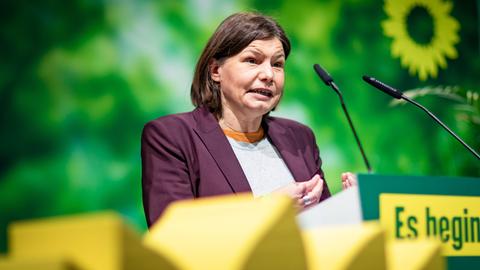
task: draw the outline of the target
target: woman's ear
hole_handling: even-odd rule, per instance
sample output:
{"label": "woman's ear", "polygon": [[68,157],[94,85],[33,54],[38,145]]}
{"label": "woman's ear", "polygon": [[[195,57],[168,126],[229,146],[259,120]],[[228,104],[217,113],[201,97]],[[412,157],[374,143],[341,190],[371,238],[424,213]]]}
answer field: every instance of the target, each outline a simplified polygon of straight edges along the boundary
{"label": "woman's ear", "polygon": [[210,64],[209,62],[209,67],[210,75],[211,79],[216,82],[220,82],[220,75],[219,70],[220,68],[219,61],[215,59],[211,59]]}

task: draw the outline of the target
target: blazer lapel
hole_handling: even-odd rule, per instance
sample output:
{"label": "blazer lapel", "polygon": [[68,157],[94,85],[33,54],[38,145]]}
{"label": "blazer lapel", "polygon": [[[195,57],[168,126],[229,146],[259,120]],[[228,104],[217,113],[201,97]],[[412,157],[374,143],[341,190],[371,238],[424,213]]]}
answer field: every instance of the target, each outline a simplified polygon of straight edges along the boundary
{"label": "blazer lapel", "polygon": [[300,151],[301,147],[297,145],[293,131],[290,129],[285,128],[277,124],[274,119],[266,117],[264,124],[264,128],[268,137],[273,145],[276,147],[287,166],[292,174],[296,182],[302,182],[310,179],[312,176],[310,175],[303,156]]}
{"label": "blazer lapel", "polygon": [[198,124],[193,128],[202,141],[229,183],[235,193],[244,192],[251,192],[251,189],[240,165],[235,155],[231,146],[226,137],[223,133],[214,116],[204,107],[195,108],[193,115]]}

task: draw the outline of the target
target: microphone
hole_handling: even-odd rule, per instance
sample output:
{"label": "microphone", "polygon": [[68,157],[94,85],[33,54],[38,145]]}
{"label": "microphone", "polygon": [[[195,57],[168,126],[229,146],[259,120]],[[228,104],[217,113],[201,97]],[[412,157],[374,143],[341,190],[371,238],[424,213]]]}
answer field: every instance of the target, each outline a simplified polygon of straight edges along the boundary
{"label": "microphone", "polygon": [[343,96],[336,84],[334,82],[332,77],[323,69],[318,64],[314,64],[313,66],[315,71],[322,80],[326,85],[331,87],[337,94],[340,100],[342,108],[347,119],[356,141],[357,145],[359,148],[365,164],[367,169],[368,173],[371,173],[372,171],[371,167],[364,151],[361,143],[350,117],[343,99]]}
{"label": "microphone", "polygon": [[474,151],[474,149],[467,144],[456,134],[430,111],[420,104],[404,95],[402,92],[372,77],[364,75],[363,80],[376,88],[393,97],[397,99],[402,99],[414,105],[419,108],[425,112],[446,130],[469,151],[478,159],[480,160],[480,155]]}
{"label": "microphone", "polygon": [[[319,75],[322,80],[327,86],[331,86],[331,83],[333,83],[333,79],[331,77],[328,72],[321,68],[319,64],[314,64],[314,69],[318,75]],[[333,89],[336,91],[338,90]]]}
{"label": "microphone", "polygon": [[362,77],[364,81],[368,83],[387,94],[397,99],[402,99],[403,97],[403,93],[379,81],[372,77],[370,77],[365,75]]}

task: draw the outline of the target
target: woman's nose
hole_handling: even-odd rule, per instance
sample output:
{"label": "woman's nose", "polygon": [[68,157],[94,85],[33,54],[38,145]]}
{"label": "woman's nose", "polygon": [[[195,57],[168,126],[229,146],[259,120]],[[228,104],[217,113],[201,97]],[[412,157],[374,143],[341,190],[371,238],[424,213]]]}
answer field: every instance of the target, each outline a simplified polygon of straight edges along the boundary
{"label": "woman's nose", "polygon": [[265,63],[260,66],[261,68],[260,72],[259,77],[262,81],[266,81],[269,82],[273,81],[274,77],[274,71],[272,66],[268,63]]}

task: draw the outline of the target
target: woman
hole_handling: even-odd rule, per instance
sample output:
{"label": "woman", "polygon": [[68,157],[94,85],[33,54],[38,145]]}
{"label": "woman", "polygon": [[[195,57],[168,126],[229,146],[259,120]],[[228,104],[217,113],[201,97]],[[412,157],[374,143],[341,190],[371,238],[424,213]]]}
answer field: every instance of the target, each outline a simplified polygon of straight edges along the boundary
{"label": "woman", "polygon": [[313,132],[307,127],[294,121],[269,116],[269,112],[275,108],[282,97],[284,84],[284,64],[290,52],[290,43],[283,30],[272,18],[252,13],[236,13],[223,21],[209,40],[197,64],[191,89],[191,97],[196,109],[191,112],[161,117],[146,124],[142,136],[142,179],[144,207],[149,227],[155,222],[169,203],[176,200],[244,192],[252,192],[255,198],[273,192],[283,192],[296,200],[300,208],[308,207],[330,196],[321,167],[321,161]]}

